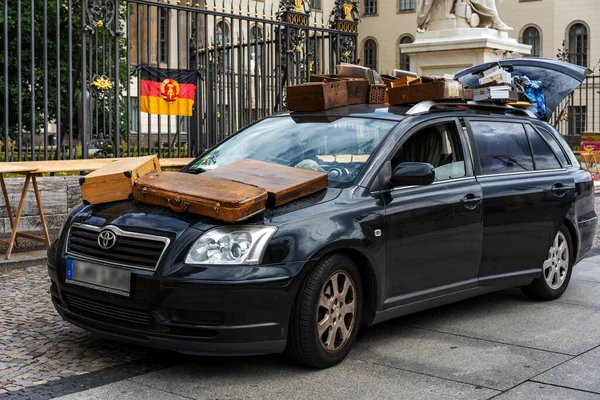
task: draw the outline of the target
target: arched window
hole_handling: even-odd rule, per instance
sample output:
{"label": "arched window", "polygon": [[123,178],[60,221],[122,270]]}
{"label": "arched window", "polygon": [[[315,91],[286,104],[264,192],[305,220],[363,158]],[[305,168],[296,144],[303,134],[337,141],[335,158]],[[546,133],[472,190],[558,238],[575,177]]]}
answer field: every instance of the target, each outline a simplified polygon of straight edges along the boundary
{"label": "arched window", "polygon": [[223,21],[219,21],[216,26],[217,35],[216,40],[217,38],[217,45],[222,46],[227,46],[230,41],[230,37],[229,27],[227,23]]}
{"label": "arched window", "polygon": [[[403,70],[410,70],[410,58],[407,54],[403,54],[401,47],[400,50],[400,57],[399,68]],[[411,43],[415,40],[409,35],[405,35],[399,40],[399,44],[406,44]]]}
{"label": "arched window", "polygon": [[255,66],[255,70],[260,71],[262,63],[262,45],[263,35],[262,30],[260,26],[254,25],[250,30],[249,41],[250,39],[250,53],[254,54]]}
{"label": "arched window", "polygon": [[526,28],[523,32],[522,39],[523,44],[526,44],[532,46],[531,52],[531,56],[539,57],[541,54],[541,35],[539,29],[535,27],[531,26]]}
{"label": "arched window", "polygon": [[364,43],[364,66],[372,69],[377,71],[377,45],[374,39],[367,39]]}
{"label": "arched window", "polygon": [[230,51],[226,47],[231,46],[230,37],[230,32],[229,25],[223,21],[219,21],[216,25],[216,44],[217,48],[221,47],[226,50],[223,53],[223,64],[226,71],[229,67],[229,59]]}
{"label": "arched window", "polygon": [[588,30],[586,26],[580,23],[573,24],[568,32],[569,42],[569,50],[571,58],[570,61],[576,64],[586,67],[588,66]]}

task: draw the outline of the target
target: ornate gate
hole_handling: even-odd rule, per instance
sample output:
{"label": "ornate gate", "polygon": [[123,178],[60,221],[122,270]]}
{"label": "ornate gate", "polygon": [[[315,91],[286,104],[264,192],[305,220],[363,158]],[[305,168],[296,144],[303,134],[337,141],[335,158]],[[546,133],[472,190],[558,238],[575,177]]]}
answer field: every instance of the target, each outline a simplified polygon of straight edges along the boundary
{"label": "ornate gate", "polygon": [[[0,160],[55,159],[132,156],[156,153],[163,157],[194,156],[241,128],[271,113],[285,109],[285,86],[307,81],[313,73],[332,73],[339,62],[355,63],[358,20],[358,0],[330,0],[331,13],[311,10],[308,0],[257,1],[253,0],[70,0],[17,1],[4,0],[0,27],[5,96],[2,111]],[[148,114],[142,111],[145,85],[140,79],[139,66],[198,72],[192,116]]]}

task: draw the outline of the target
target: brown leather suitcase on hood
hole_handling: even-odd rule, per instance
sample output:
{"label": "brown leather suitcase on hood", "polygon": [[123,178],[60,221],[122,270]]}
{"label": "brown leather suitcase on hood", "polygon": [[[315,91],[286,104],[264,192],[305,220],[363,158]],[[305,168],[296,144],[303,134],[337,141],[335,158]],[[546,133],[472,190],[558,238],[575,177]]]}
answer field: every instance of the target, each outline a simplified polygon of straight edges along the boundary
{"label": "brown leather suitcase on hood", "polygon": [[131,197],[133,182],[140,177],[149,174],[160,172],[161,168],[159,160],[156,156],[144,156],[146,157],[125,158],[114,161],[81,178],[79,182],[83,201],[90,204],[97,204],[116,201],[126,200]]}
{"label": "brown leather suitcase on hood", "polygon": [[265,189],[243,183],[221,178],[213,178],[204,174],[196,175],[178,172],[162,172],[157,174],[141,177],[134,183],[133,194],[135,200],[147,204],[166,207],[175,212],[188,212],[212,218],[226,222],[238,222],[251,217],[263,211],[266,207],[267,193]]}

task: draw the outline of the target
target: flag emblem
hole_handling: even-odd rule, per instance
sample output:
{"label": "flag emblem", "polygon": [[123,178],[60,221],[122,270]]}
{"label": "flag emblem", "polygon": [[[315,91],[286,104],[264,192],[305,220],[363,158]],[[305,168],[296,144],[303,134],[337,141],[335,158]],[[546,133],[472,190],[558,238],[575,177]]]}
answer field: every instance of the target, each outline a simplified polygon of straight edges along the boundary
{"label": "flag emblem", "polygon": [[197,80],[199,75],[197,71],[157,68],[146,66],[139,66],[140,76],[140,111],[152,114],[187,116],[192,116],[197,84]]}
{"label": "flag emblem", "polygon": [[173,79],[169,78],[163,81],[161,87],[161,94],[164,100],[168,102],[172,102],[176,101],[179,95],[180,91],[180,86],[178,82]]}

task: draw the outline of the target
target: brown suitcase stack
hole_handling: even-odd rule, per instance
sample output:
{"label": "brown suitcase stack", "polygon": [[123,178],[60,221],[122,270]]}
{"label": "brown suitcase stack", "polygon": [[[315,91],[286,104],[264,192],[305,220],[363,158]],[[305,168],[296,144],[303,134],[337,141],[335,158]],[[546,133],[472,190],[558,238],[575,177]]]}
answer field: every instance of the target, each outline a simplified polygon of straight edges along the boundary
{"label": "brown suitcase stack", "polygon": [[306,83],[301,85],[291,86],[287,86],[287,100],[288,108],[293,111],[322,111],[334,108],[348,105],[348,92],[347,81],[342,80],[335,82],[318,82]]}
{"label": "brown suitcase stack", "polygon": [[249,159],[245,159],[237,162],[214,169],[201,174],[213,178],[219,178],[244,182],[267,190],[269,199],[269,205],[277,207],[297,199],[314,193],[327,187],[328,183],[328,175],[325,173],[274,164]]}
{"label": "brown suitcase stack", "polygon": [[131,197],[133,188],[132,187],[135,180],[145,175],[161,171],[159,160],[156,156],[145,156],[147,157],[125,158],[114,161],[80,179],[80,187],[83,201],[90,204],[97,204],[116,201],[126,200]]}
{"label": "brown suitcase stack", "polygon": [[408,82],[406,86],[389,88],[389,105],[397,105],[415,103],[428,100],[436,101],[439,100],[447,100],[451,99],[458,100],[463,100],[463,88],[459,81],[436,77],[431,77],[423,76],[418,81]]}
{"label": "brown suitcase stack", "polygon": [[245,220],[263,211],[266,207],[267,193],[265,189],[236,181],[207,176],[203,174],[197,175],[178,172],[163,172],[139,178],[134,184],[133,195],[136,200],[146,204],[155,205],[166,207],[175,212],[188,212],[209,217],[226,222],[236,222]]}

